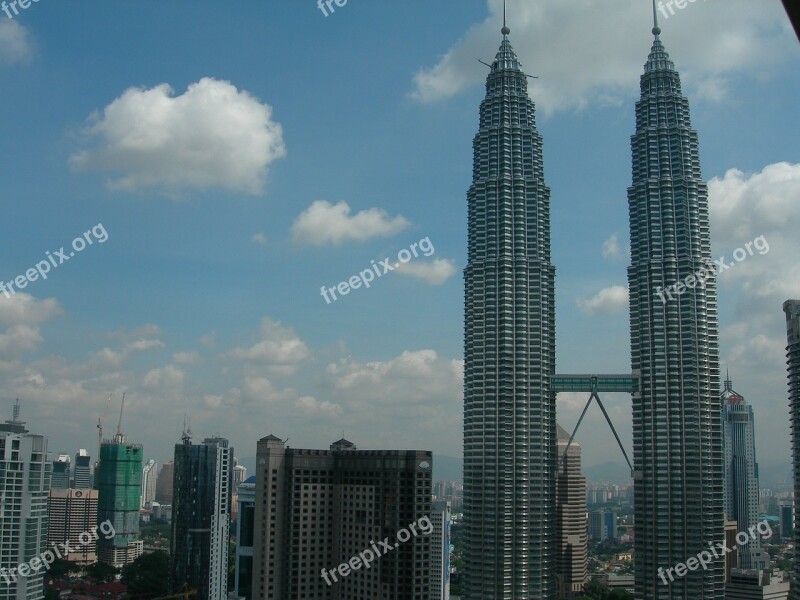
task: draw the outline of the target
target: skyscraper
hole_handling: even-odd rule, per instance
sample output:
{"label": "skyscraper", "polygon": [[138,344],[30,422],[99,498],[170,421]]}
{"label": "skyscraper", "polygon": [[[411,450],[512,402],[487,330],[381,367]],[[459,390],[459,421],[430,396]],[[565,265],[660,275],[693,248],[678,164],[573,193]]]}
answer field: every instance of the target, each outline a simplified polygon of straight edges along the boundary
{"label": "skyscraper", "polygon": [[0,600],[38,600],[44,597],[44,570],[32,571],[27,564],[45,550],[47,539],[47,502],[52,466],[47,456],[47,437],[31,434],[25,427],[25,423],[19,420],[19,403],[14,408],[14,418],[0,425]]}
{"label": "skyscraper", "polygon": [[238,486],[237,491],[238,515],[237,519],[235,585],[235,594],[237,598],[242,597],[252,600],[253,556],[254,531],[255,497],[256,477],[252,476]]}
{"label": "skyscraper", "polygon": [[[800,300],[787,300],[783,305],[786,319],[787,335],[787,355],[789,402],[792,443],[794,490],[794,499],[800,498]],[[800,511],[795,510],[794,537],[794,570],[792,578],[792,600],[800,600]]]}
{"label": "skyscraper", "polygon": [[65,548],[62,553],[65,559],[85,565],[95,563],[97,559],[96,552],[96,542],[93,536],[80,538],[82,533],[92,531],[97,525],[98,491],[91,489],[55,489],[50,489],[48,503],[48,543],[52,545],[69,542],[68,546],[74,551],[68,553]]}
{"label": "skyscraper", "polygon": [[[724,389],[721,397],[723,406],[722,410],[725,480],[725,519],[737,521],[738,531],[746,531],[759,523],[759,481],[755,450],[753,409],[742,396],[733,390],[731,381],[728,377],[724,383]],[[745,544],[739,544],[737,568],[744,569],[766,570],[769,566],[770,556],[761,548],[761,536],[750,537]]]}
{"label": "skyscraper", "polygon": [[116,533],[110,540],[101,536],[97,543],[98,561],[120,568],[133,562],[142,554],[143,546],[139,532],[139,519],[142,454],[143,450],[141,445],[128,443],[125,436],[119,433],[111,440],[105,440],[100,446],[100,460],[95,473],[95,481],[98,492],[98,523],[110,520]]}
{"label": "skyscraper", "polygon": [[450,550],[451,540],[450,536],[451,528],[451,503],[446,500],[433,501],[430,519],[433,526],[433,531],[431,535],[431,585],[430,600],[450,600]]}
{"label": "skyscraper", "polygon": [[466,600],[554,599],[556,593],[555,514],[556,445],[555,394],[549,391],[549,378],[555,367],[555,343],[554,270],[550,256],[550,191],[544,181],[541,138],[535,125],[535,108],[527,92],[527,78],[509,42],[510,29],[504,23],[503,38],[486,80],[486,98],[481,102],[479,130],[473,141],[473,180],[468,192],[468,261],[465,271],[464,471],[465,549],[464,561]]}
{"label": "skyscraper", "polygon": [[582,595],[583,589],[588,580],[588,551],[586,505],[586,480],[581,471],[581,446],[574,440],[569,445],[570,435],[561,426],[557,426],[558,452],[559,467],[557,481],[556,507],[557,521],[557,537],[556,542],[557,552],[558,598],[571,598]]}
{"label": "skyscraper", "polygon": [[156,490],[156,501],[163,505],[171,505],[173,500],[173,489],[174,465],[174,461],[166,461],[162,466],[157,477]]}
{"label": "skyscraper", "polygon": [[230,520],[233,450],[226,439],[217,437],[205,439],[202,444],[192,444],[188,433],[184,433],[181,443],[175,445],[172,532],[170,566],[170,587],[175,592],[182,590],[185,584],[197,591],[197,600],[226,600],[228,589],[228,551]]}
{"label": "skyscraper", "polygon": [[142,467],[141,494],[141,500],[140,504],[142,508],[149,508],[155,500],[156,492],[157,474],[157,462],[151,459]]}
{"label": "skyscraper", "polygon": [[73,487],[77,489],[86,489],[91,487],[91,458],[86,449],[80,449],[75,456]]}
{"label": "skyscraper", "polygon": [[[430,595],[431,530],[420,531],[421,519],[429,519],[431,488],[432,455],[430,451],[360,450],[344,438],[331,445],[329,450],[287,448],[281,438],[271,435],[259,440],[257,447],[252,598],[263,600],[284,600],[290,598],[356,598],[390,600],[428,599]],[[352,558],[381,541],[395,547],[390,551],[378,549],[378,557],[366,568],[347,567]],[[412,536],[409,529],[413,524],[419,533]]]}
{"label": "skyscraper", "polygon": [[707,188],[701,176],[697,134],[691,126],[688,100],[682,95],[680,78],[660,39],[657,21],[653,30],[655,38],[641,80],[641,98],[636,105],[636,131],[632,137],[633,181],[628,193],[630,223],[631,265],[628,269],[632,366],[640,378],[640,390],[633,395],[635,597],[650,600],[685,598],[695,600],[720,600],[724,591],[722,560],[663,584],[657,570],[670,568],[723,540],[723,477],[716,283],[711,259]]}
{"label": "skyscraper", "polygon": [[51,488],[65,489],[70,488],[71,469],[70,468],[70,456],[62,453],[54,462],[53,460],[51,479]]}

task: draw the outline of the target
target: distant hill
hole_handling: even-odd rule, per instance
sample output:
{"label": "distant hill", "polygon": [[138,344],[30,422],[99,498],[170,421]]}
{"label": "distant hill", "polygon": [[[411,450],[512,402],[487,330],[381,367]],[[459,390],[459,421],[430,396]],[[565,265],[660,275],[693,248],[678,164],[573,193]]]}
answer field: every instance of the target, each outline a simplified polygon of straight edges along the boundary
{"label": "distant hill", "polygon": [[630,470],[626,463],[606,462],[588,467],[583,467],[583,473],[586,478],[588,483],[606,483],[623,485],[632,483]]}

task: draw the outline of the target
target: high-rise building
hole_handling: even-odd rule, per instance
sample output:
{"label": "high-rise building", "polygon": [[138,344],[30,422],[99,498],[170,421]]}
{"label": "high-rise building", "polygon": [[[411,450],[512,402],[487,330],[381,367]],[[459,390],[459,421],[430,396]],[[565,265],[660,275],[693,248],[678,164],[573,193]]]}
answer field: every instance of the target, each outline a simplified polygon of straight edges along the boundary
{"label": "high-rise building", "polygon": [[657,570],[671,567],[723,541],[723,468],[715,269],[711,257],[707,186],[701,175],[697,133],[691,125],[688,99],[682,95],[680,76],[661,42],[658,22],[653,26],[654,41],[641,80],[641,97],[636,106],[636,131],[632,137],[633,179],[628,194],[630,224],[631,264],[628,270],[632,368],[639,378],[639,390],[633,394],[634,514],[635,597],[650,600],[685,598],[695,600],[722,600],[724,589],[722,560],[663,585]]}
{"label": "high-rise building", "polygon": [[795,505],[793,499],[788,499],[783,502],[780,507],[780,537],[784,540],[789,540],[793,538],[794,533]]}
{"label": "high-rise building", "polygon": [[77,489],[86,489],[91,488],[91,458],[86,449],[80,449],[75,456],[73,487]]}
{"label": "high-rise building", "polygon": [[230,505],[233,459],[233,450],[226,439],[217,437],[205,439],[202,444],[192,444],[190,434],[184,433],[181,443],[175,446],[171,553],[170,560],[170,587],[175,593],[180,591],[186,586],[197,591],[196,600],[227,600],[228,590],[228,548],[230,528]]}
{"label": "high-rise building", "polygon": [[582,595],[584,587],[588,580],[588,551],[586,505],[586,480],[581,471],[581,447],[574,439],[570,445],[570,434],[557,425],[557,452],[559,464],[556,487],[557,553],[558,598],[571,598]]}
{"label": "high-rise building", "polygon": [[[724,451],[725,511],[726,520],[736,520],[740,531],[746,531],[759,523],[759,487],[758,466],[756,459],[753,409],[742,396],[733,390],[729,376],[724,383],[724,389],[721,395]],[[761,536],[750,537],[747,542],[738,546],[738,568],[750,570],[765,570],[769,569],[770,557],[761,547]]]}
{"label": "high-rise building", "polygon": [[92,564],[97,561],[96,548],[96,541],[93,535],[86,536],[85,532],[91,532],[97,526],[98,490],[85,488],[81,489],[51,489],[49,493],[48,508],[48,524],[47,531],[49,544],[60,544],[69,542],[68,547],[75,551],[67,553],[66,548],[62,551],[62,555],[66,560],[85,565]]}
{"label": "high-rise building", "polygon": [[156,490],[156,501],[163,505],[171,505],[173,498],[173,489],[174,465],[173,461],[166,461],[162,466],[157,477]]}
{"label": "high-rise building", "polygon": [[[794,499],[800,498],[800,300],[787,300],[783,305],[786,319],[787,335],[787,359],[789,400],[793,463]],[[794,571],[792,577],[792,600],[800,600],[800,523],[798,519],[800,511],[795,511],[794,534]]]}
{"label": "high-rise building", "polygon": [[255,499],[256,477],[252,476],[239,485],[237,490],[238,514],[237,519],[235,585],[235,596],[247,600],[252,600],[253,556]]}
{"label": "high-rise building", "polygon": [[588,512],[588,538],[594,542],[600,542],[615,539],[616,535],[617,519],[617,515],[614,511],[597,510]]}
{"label": "high-rise building", "polygon": [[473,179],[467,195],[468,213],[468,260],[465,272],[464,473],[465,552],[464,557],[465,599],[517,600],[524,598],[552,599],[556,593],[556,517],[555,513],[556,445],[555,394],[549,391],[549,378],[555,370],[555,337],[554,272],[550,247],[550,191],[544,180],[541,136],[536,129],[534,104],[527,94],[527,78],[508,39],[509,29],[504,23],[501,44],[487,76],[485,99],[481,102],[479,129],[473,140]]}
{"label": "high-rise building", "polygon": [[431,581],[430,600],[450,600],[450,546],[451,516],[452,507],[450,502],[445,500],[433,501],[430,517],[433,528],[431,535]]}
{"label": "high-rise building", "polygon": [[52,468],[51,483],[50,487],[52,488],[65,489],[70,488],[70,480],[71,476],[70,463],[70,456],[62,453],[53,463]]}
{"label": "high-rise building", "polygon": [[140,538],[139,521],[141,476],[142,470],[142,446],[138,444],[128,443],[125,436],[118,433],[113,439],[103,441],[100,448],[100,458],[95,475],[95,481],[98,492],[98,524],[110,520],[116,533],[111,539],[105,539],[102,535],[97,542],[98,561],[120,568],[133,562],[143,553],[143,543]]}
{"label": "high-rise building", "polygon": [[[429,451],[358,450],[351,442],[341,439],[327,450],[286,448],[282,440],[271,435],[260,440],[257,445],[252,597],[261,600],[284,600],[288,598],[362,598],[390,600],[428,599],[430,592],[431,539],[421,531],[430,512],[432,455]],[[360,553],[384,540],[396,544],[390,552],[376,545],[379,555],[367,568],[348,567]],[[418,533],[411,535],[412,525]]]}
{"label": "high-rise building", "polygon": [[233,469],[233,489],[235,490],[239,488],[237,487],[247,479],[247,470],[245,466],[239,465],[235,465]]}
{"label": "high-rise building", "polygon": [[19,403],[14,406],[13,419],[0,425],[0,600],[39,600],[44,597],[44,570],[32,571],[28,563],[46,549],[47,542],[47,501],[50,484],[52,464],[48,459],[47,437],[31,434],[25,427],[25,423],[19,420]]}
{"label": "high-rise building", "polygon": [[157,464],[155,460],[149,459],[142,469],[141,490],[141,508],[149,508],[155,500],[156,495],[157,471]]}

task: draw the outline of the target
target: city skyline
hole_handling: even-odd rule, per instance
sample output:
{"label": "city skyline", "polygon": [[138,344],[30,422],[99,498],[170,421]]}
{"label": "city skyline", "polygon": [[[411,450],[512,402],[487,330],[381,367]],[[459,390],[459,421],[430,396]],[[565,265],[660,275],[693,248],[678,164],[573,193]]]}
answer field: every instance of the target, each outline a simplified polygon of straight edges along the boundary
{"label": "city skyline", "polygon": [[[347,6],[326,18],[314,6],[242,7],[237,13],[216,15],[201,9],[193,17],[206,37],[255,39],[265,56],[282,52],[300,27],[319,44],[300,50],[303,66],[319,78],[308,82],[280,65],[266,70],[238,43],[211,58],[194,36],[181,33],[175,53],[160,40],[179,28],[182,8],[165,7],[158,21],[117,6],[67,8],[41,3],[2,24],[2,40],[20,51],[0,67],[5,88],[0,146],[24,168],[7,161],[9,213],[4,225],[0,280],[7,281],[100,223],[109,235],[9,299],[0,294],[0,376],[10,401],[19,396],[31,427],[49,438],[51,454],[94,448],[95,426],[109,392],[127,390],[126,429],[159,464],[170,458],[170,441],[179,435],[185,412],[203,436],[225,430],[242,457],[252,457],[262,431],[250,425],[267,419],[300,447],[351,431],[370,447],[432,446],[433,453],[460,457],[460,426],[449,425],[461,409],[461,323],[453,308],[462,304],[459,275],[466,258],[464,193],[469,181],[469,145],[486,70],[474,57],[492,60],[502,2],[472,4]],[[792,97],[800,87],[795,68],[799,47],[780,6],[759,7],[732,1],[723,15],[706,3],[695,3],[661,23],[671,56],[685,77],[709,186],[714,257],[725,256],[764,234],[770,252],[753,255],[720,275],[721,359],[735,370],[741,393],[755,400],[758,413],[784,412],[782,323],[773,313],[784,297],[796,297],[796,242],[789,234],[798,209],[780,202],[798,188]],[[584,4],[510,2],[509,22],[530,86],[545,143],[544,162],[553,203],[553,260],[560,272],[556,285],[558,372],[625,372],[628,361],[625,288],[627,148],[651,5],[633,1],[605,8]],[[113,140],[81,134],[94,110],[110,129],[106,108],[132,87],[153,90],[164,82],[188,102],[187,86],[203,97],[202,78],[244,109],[254,108],[244,91],[272,109],[267,123],[280,123],[286,156],[269,161],[264,192],[223,185],[221,174],[205,191],[188,184],[171,189],[137,170],[127,191],[105,185],[124,176],[102,171],[100,154],[113,155]],[[318,286],[330,285],[427,236],[437,251],[410,262],[407,276],[391,273],[327,306]],[[127,63],[125,44],[106,35],[104,52],[87,39],[72,47],[63,28],[78,20],[93,31],[122,20],[155,49]],[[757,423],[758,454],[764,463],[787,460],[789,433],[765,418]],[[606,431],[581,430],[586,466],[620,456]],[[631,448],[630,401],[624,396],[607,401],[626,447]],[[384,61],[374,83],[354,102],[353,73],[377,59]],[[564,393],[556,404],[560,423],[571,431],[583,400]],[[49,100],[64,56],[75,86],[59,89],[59,103]],[[325,109],[296,99],[319,92],[328,99]],[[294,229],[302,214],[330,216],[320,230],[309,217]],[[394,22],[396,32],[372,32],[369,23]],[[726,54],[717,52],[725,35],[740,43]],[[412,35],[421,38],[412,50],[399,42]],[[618,28],[631,32],[625,41],[610,33]],[[376,143],[385,136],[396,141],[390,149]],[[351,219],[334,207],[348,201]],[[173,55],[174,64],[159,65],[163,55]],[[115,76],[97,77],[100,65]],[[169,165],[175,172],[186,173],[186,165]],[[378,49],[365,57],[364,44]],[[133,92],[126,99],[145,102]]]}

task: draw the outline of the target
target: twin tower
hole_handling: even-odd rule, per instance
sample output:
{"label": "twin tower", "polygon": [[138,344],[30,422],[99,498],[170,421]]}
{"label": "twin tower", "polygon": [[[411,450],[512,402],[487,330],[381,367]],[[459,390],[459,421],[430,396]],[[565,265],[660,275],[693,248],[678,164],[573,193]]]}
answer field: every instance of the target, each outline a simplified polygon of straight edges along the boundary
{"label": "twin tower", "polygon": [[[474,139],[473,180],[468,192],[468,261],[465,273],[464,486],[465,532],[465,599],[470,600],[553,600],[557,597],[556,556],[556,393],[550,382],[555,373],[555,269],[551,261],[550,194],[543,174],[542,139],[535,125],[535,109],[527,91],[527,81],[504,28],[502,43],[487,77],[486,96],[480,107],[480,128]],[[723,600],[724,591],[723,558],[664,585],[657,570],[672,567],[723,541],[723,453],[720,415],[718,330],[715,276],[669,300],[658,292],[704,270],[711,260],[707,189],[701,177],[697,134],[691,127],[688,101],[682,94],[679,76],[662,43],[656,22],[652,47],[641,80],[641,97],[636,106],[636,130],[631,139],[633,181],[628,191],[631,261],[628,271],[632,369],[639,382],[632,396],[635,533],[635,588],[637,600]]]}

